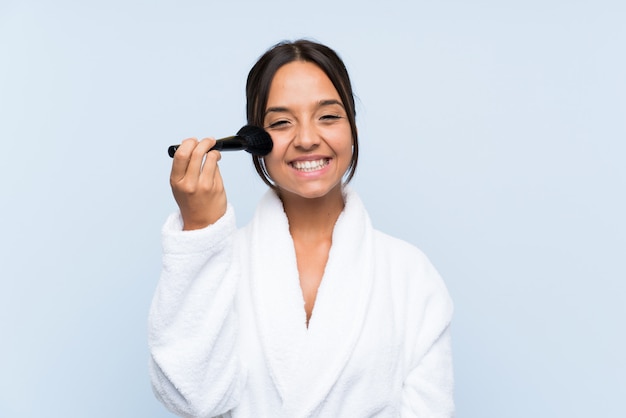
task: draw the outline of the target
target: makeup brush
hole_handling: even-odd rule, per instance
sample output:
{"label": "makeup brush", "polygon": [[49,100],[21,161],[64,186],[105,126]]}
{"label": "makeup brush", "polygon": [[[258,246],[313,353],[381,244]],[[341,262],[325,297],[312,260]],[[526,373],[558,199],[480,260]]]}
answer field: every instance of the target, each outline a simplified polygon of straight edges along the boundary
{"label": "makeup brush", "polygon": [[[271,137],[263,128],[251,125],[245,125],[238,131],[236,135],[220,139],[216,143],[210,150],[231,151],[244,150],[254,155],[263,156],[267,155],[272,150],[273,144]],[[168,148],[168,155],[173,158],[176,151],[180,145],[173,145]]]}

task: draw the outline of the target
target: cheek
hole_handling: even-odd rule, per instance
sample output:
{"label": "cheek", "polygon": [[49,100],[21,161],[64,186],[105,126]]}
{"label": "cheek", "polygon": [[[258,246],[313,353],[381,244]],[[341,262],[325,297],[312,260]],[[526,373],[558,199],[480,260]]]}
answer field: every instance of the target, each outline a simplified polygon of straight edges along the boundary
{"label": "cheek", "polygon": [[282,152],[279,148],[278,150],[275,142],[272,152],[264,157],[264,161],[265,167],[268,173],[271,177],[273,175],[273,171],[278,168],[282,161],[281,154],[282,156]]}
{"label": "cheek", "polygon": [[347,129],[343,129],[339,132],[336,132],[332,139],[333,146],[337,153],[345,154],[347,153],[351,158],[353,142],[352,137],[352,133],[349,127]]}

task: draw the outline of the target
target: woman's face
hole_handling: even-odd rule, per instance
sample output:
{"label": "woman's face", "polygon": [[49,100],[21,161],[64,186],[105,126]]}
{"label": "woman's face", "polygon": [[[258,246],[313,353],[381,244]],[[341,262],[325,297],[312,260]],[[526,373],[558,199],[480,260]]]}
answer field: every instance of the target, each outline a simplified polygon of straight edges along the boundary
{"label": "woman's face", "polygon": [[352,141],[351,130],[347,115],[338,93],[330,80],[318,66],[309,62],[294,61],[283,66],[275,73],[269,92],[264,121],[264,127],[271,136],[274,144],[272,152],[265,157],[265,165],[270,176],[282,193],[289,193],[305,198],[317,198],[325,196],[332,191],[340,191],[342,178],[351,163],[352,151]]}

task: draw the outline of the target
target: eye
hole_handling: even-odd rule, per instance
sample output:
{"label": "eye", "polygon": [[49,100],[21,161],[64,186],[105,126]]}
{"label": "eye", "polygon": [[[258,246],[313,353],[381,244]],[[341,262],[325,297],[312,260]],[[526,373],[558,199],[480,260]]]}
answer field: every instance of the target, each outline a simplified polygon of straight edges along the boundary
{"label": "eye", "polygon": [[285,120],[278,120],[276,121],[271,123],[266,127],[269,129],[276,129],[286,127],[289,123],[289,121]]}
{"label": "eye", "polygon": [[329,115],[324,115],[319,118],[321,119],[319,120],[333,122],[331,121],[337,120],[342,118],[342,116],[335,114],[327,114]]}

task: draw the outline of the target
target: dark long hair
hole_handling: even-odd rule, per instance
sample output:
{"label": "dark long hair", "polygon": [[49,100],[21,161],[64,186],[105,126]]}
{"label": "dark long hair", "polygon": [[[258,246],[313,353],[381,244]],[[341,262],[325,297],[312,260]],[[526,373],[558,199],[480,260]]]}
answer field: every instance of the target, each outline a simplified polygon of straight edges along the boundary
{"label": "dark long hair", "polygon": [[[301,39],[292,42],[284,41],[273,46],[261,56],[249,72],[246,87],[247,108],[246,108],[248,124],[259,126],[263,126],[268,97],[272,81],[279,68],[286,64],[296,61],[310,62],[316,65],[328,76],[338,93],[346,111],[352,134],[353,148],[352,158],[345,177],[346,184],[353,178],[356,169],[358,158],[358,139],[356,121],[355,101],[349,76],[344,63],[335,51],[325,45],[307,40]],[[267,171],[262,157],[253,155],[252,159],[257,173],[268,186],[275,188]]]}

